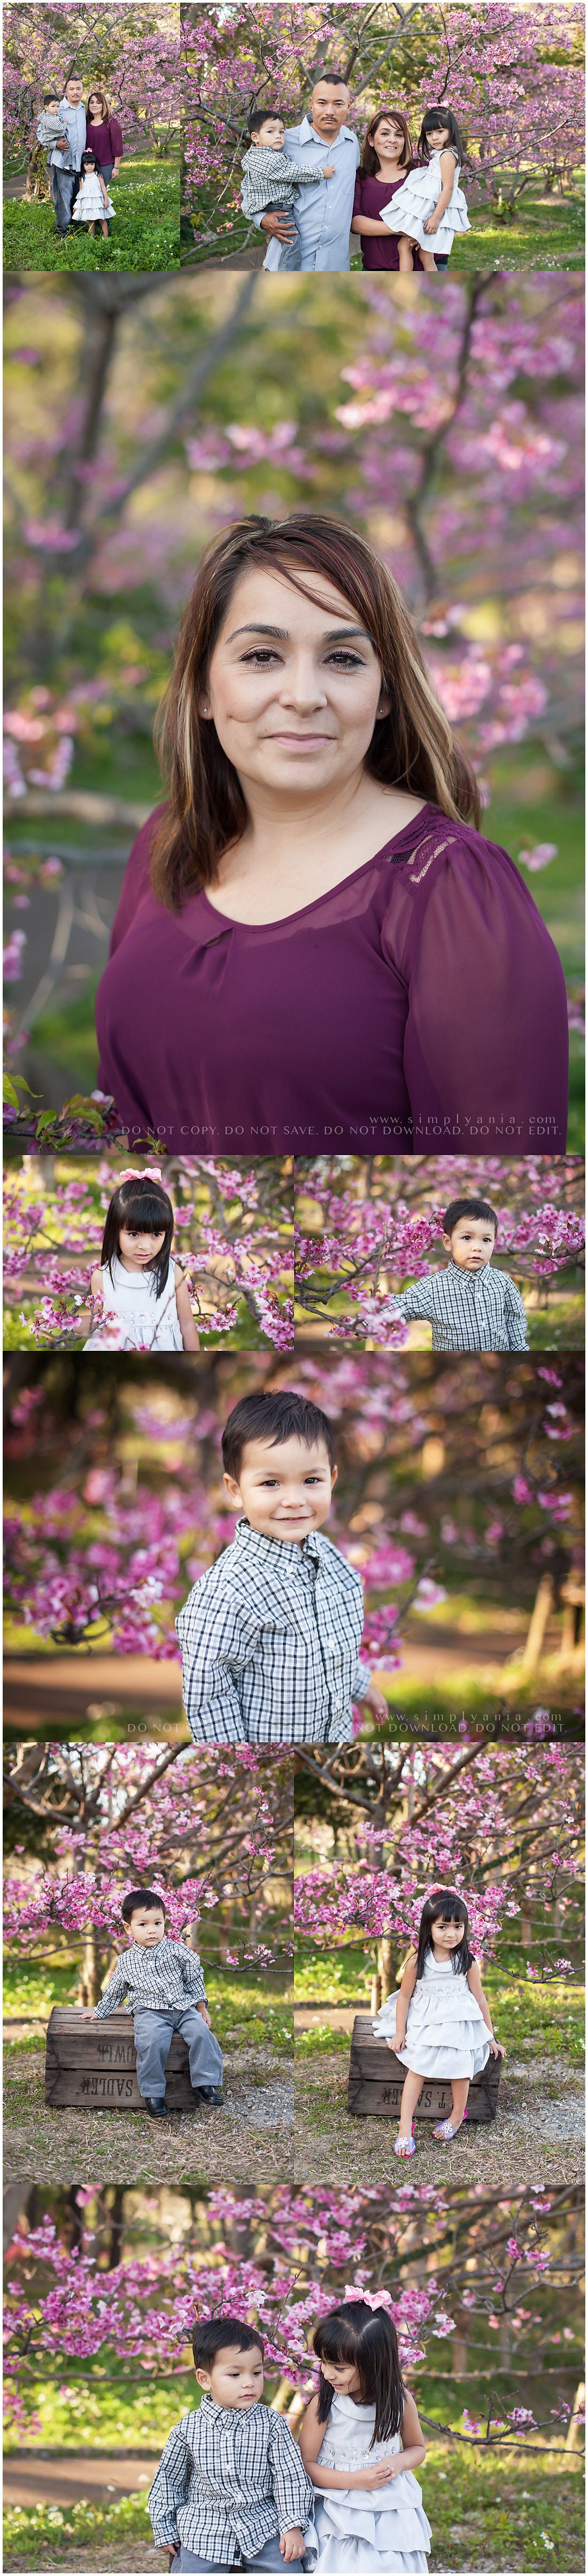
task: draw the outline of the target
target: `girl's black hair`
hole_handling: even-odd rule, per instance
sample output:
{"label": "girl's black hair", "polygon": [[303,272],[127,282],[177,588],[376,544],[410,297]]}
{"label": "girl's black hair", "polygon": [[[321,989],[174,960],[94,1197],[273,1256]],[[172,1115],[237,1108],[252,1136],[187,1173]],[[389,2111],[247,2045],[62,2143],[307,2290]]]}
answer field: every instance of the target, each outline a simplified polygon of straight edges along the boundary
{"label": "girl's black hair", "polygon": [[474,1955],[469,1945],[468,1933],[469,1929],[468,1912],[465,1903],[453,1889],[440,1889],[433,1891],[426,1901],[421,1916],[418,1940],[416,1972],[417,1980],[423,1976],[425,1959],[428,1951],[432,1946],[432,1926],[435,1920],[442,1918],[444,1922],[461,1922],[463,1928],[462,1939],[451,1955],[452,1967],[454,1974],[466,1974],[473,1961]]}
{"label": "girl's black hair", "polygon": [[[375,2426],[370,2447],[402,2429],[405,2397],[396,2332],[389,2314],[382,2308],[374,2311],[365,2301],[358,2299],[344,2303],[319,2322],[313,2337],[313,2348],[319,2359],[340,2365],[354,2364],[357,2370],[363,2402],[375,2404]],[[320,2369],[318,2414],[320,2423],[328,2421],[335,2391]]]}
{"label": "girl's black hair", "polygon": [[102,1266],[109,1269],[114,1285],[112,1263],[118,1254],[120,1229],[123,1225],[132,1234],[150,1233],[156,1235],[164,1231],[164,1242],[159,1252],[145,1266],[145,1273],[154,1273],[156,1296],[161,1296],[167,1281],[174,1228],[174,1215],[171,1200],[161,1184],[149,1177],[138,1176],[122,1182],[113,1193],[105,1220],[101,1257]]}
{"label": "girl's black hair", "polygon": [[450,146],[454,149],[460,165],[465,157],[465,147],[462,141],[456,118],[451,110],[439,107],[428,110],[423,118],[416,149],[416,156],[418,161],[428,162],[430,157],[429,142],[429,134],[436,129],[447,126]]}
{"label": "girl's black hair", "polygon": [[82,153],[80,168],[84,169],[91,165],[92,168],[95,172],[99,170],[99,165],[95,155],[91,148],[87,146]]}

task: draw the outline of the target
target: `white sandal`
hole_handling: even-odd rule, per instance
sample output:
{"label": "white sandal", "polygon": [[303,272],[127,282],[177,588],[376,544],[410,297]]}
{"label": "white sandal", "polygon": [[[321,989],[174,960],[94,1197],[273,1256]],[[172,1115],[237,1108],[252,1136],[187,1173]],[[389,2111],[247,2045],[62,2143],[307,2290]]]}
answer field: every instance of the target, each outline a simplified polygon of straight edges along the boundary
{"label": "white sandal", "polygon": [[396,2156],[407,2159],[411,2158],[416,2153],[416,2147],[414,2137],[411,2132],[411,2136],[405,2136],[399,2135],[394,2142],[394,2152]]}

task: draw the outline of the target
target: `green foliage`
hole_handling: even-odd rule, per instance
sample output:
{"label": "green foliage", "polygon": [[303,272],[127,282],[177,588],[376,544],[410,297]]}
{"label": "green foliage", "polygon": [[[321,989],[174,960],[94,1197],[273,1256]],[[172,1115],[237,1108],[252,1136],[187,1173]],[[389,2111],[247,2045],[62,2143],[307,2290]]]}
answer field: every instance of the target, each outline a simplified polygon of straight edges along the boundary
{"label": "green foliage", "polygon": [[91,237],[86,227],[75,225],[63,242],[57,236],[52,202],[29,201],[22,197],[7,200],[4,210],[4,270],[61,271],[75,274],[84,269],[103,268],[118,271],[165,271],[179,268],[179,163],[162,164],[155,154],[145,154],[123,163],[111,191],[116,210],[108,240],[100,234]]}

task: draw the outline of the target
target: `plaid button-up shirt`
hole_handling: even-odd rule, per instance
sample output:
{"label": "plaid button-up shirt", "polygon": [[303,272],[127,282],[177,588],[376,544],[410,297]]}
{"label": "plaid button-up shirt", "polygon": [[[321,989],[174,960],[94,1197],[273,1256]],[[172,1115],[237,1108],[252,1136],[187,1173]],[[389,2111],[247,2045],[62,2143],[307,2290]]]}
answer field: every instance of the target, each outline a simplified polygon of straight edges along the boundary
{"label": "plaid button-up shirt", "polygon": [[273,1743],[348,1741],[352,1738],[352,1699],[364,1696],[370,1680],[369,1668],[357,1660],[365,1618],[360,1575],[322,1533],[311,1532],[302,1544],[268,1538],[240,1519],[234,1540],[210,1571],[196,1582],[175,1624],[182,1649],[184,1706],[195,1741]]}
{"label": "plaid button-up shirt", "polygon": [[136,1942],[121,1955],[95,2010],[96,2017],[104,2017],[124,2005],[129,2010],[182,2011],[191,2003],[206,2001],[206,1991],[201,1963],[198,1955],[183,1944],[164,1936],[154,1947],[146,1948]]}
{"label": "plaid button-up shirt", "polygon": [[180,2548],[225,2568],[233,2563],[238,2546],[246,2563],[256,2556],[267,2541],[299,2526],[308,2536],[307,2545],[312,2545],[313,2490],[298,2448],[284,2419],[258,2400],[248,2409],[223,2408],[205,2394],[197,2411],[186,2413],[170,2434],[147,2501],[156,2545]]}
{"label": "plaid button-up shirt", "polygon": [[468,1273],[450,1260],[446,1269],[433,1272],[394,1296],[393,1301],[408,1321],[423,1320],[432,1322],[432,1349],[441,1351],[474,1350],[502,1351],[528,1348],[527,1325],[523,1299],[510,1276],[486,1264],[476,1273]]}

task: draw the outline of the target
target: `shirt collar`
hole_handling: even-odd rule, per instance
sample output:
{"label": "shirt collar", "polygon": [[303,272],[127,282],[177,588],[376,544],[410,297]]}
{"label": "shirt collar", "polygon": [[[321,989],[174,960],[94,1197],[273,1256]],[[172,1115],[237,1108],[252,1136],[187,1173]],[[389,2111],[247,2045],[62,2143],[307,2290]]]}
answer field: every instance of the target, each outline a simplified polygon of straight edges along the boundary
{"label": "shirt collar", "polygon": [[340,140],[353,139],[352,129],[344,125],[339,129],[339,133],[333,140],[328,142],[317,133],[310,117],[306,114],[298,130],[301,142],[312,140],[320,143],[326,158]]}
{"label": "shirt collar", "polygon": [[455,1279],[469,1291],[475,1288],[480,1280],[484,1278],[490,1267],[490,1262],[485,1263],[477,1272],[470,1274],[462,1267],[456,1264],[452,1255],[450,1255],[449,1268]]}
{"label": "shirt collar", "polygon": [[318,1564],[321,1556],[321,1532],[309,1532],[301,1547],[297,1541],[276,1540],[253,1530],[243,1515],[236,1524],[235,1541],[253,1551],[260,1563],[266,1562],[275,1568],[277,1559],[290,1567],[305,1558]]}
{"label": "shirt collar", "polygon": [[237,2420],[241,2421],[245,2416],[248,2420],[254,2415],[267,2414],[268,2410],[261,2399],[255,2401],[251,2407],[224,2407],[214,2400],[206,2390],[202,2395],[199,2413],[206,2412],[206,2420],[223,2425],[229,2423],[232,2427]]}

